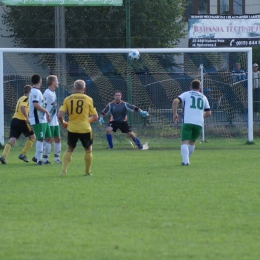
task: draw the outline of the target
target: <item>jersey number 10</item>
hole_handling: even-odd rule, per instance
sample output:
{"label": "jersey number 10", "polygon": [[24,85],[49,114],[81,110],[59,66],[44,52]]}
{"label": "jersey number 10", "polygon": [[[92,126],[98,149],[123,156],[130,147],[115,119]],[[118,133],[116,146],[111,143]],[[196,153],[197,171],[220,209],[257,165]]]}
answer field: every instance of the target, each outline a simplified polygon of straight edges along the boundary
{"label": "jersey number 10", "polygon": [[198,108],[199,110],[203,110],[204,104],[204,103],[203,99],[199,97],[197,98],[196,98],[193,96],[191,96],[192,102],[191,106],[190,107],[190,108],[194,108],[194,109]]}

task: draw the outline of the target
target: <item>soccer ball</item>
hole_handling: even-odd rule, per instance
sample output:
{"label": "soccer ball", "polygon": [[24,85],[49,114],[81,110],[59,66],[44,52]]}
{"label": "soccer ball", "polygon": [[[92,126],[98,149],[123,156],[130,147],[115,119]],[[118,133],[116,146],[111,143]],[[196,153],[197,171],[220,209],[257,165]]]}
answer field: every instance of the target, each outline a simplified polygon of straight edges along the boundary
{"label": "soccer ball", "polygon": [[133,50],[129,52],[128,57],[129,59],[135,61],[139,59],[140,55],[140,54],[137,50]]}

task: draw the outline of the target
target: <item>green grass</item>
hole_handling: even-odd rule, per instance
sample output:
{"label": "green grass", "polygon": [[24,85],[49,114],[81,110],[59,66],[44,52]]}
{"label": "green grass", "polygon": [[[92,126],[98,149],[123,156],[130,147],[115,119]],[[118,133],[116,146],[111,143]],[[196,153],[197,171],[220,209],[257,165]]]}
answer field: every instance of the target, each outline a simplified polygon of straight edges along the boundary
{"label": "green grass", "polygon": [[[84,177],[83,147],[77,147],[68,170],[68,176],[59,177],[61,165],[46,165],[40,168],[31,162],[27,164],[17,159],[21,146],[12,149],[7,159],[8,165],[0,165],[0,260],[61,259],[95,259],[99,260],[116,259],[142,260],[161,259],[202,260],[217,259],[221,260],[260,259],[259,239],[260,235],[260,195],[259,150],[258,145],[246,145],[240,142],[230,142],[225,141],[220,144],[198,143],[189,167],[182,167],[178,141],[170,146],[168,150],[157,149],[150,142],[151,150],[145,151],[125,149],[131,146],[124,143],[120,147],[110,151],[94,145],[92,176]],[[30,160],[34,151],[30,151],[29,156]]]}

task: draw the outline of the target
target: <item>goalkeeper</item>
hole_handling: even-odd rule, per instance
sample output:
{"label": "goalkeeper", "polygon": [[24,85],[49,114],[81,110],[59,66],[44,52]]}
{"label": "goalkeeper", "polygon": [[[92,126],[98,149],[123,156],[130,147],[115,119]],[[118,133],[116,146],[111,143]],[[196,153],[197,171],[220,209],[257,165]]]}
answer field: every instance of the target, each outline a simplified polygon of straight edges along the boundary
{"label": "goalkeeper", "polygon": [[108,146],[107,149],[111,149],[113,148],[112,131],[116,132],[118,128],[119,129],[120,129],[122,133],[126,133],[129,137],[131,137],[135,144],[137,145],[139,149],[143,149],[143,147],[140,141],[131,130],[131,129],[127,122],[127,111],[135,112],[139,112],[143,117],[145,117],[149,116],[148,112],[144,111],[137,107],[121,100],[122,96],[122,92],[117,90],[114,95],[114,100],[108,104],[105,108],[101,113],[99,121],[100,125],[101,124],[105,123],[103,118],[105,115],[110,114],[110,118],[109,123],[106,129],[106,137],[108,142]]}

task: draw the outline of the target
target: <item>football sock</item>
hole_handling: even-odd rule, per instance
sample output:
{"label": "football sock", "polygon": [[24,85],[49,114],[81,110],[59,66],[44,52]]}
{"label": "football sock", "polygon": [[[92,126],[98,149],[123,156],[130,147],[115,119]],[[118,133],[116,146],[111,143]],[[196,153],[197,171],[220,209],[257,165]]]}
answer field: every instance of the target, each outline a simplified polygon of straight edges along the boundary
{"label": "football sock", "polygon": [[51,149],[51,144],[47,142],[44,141],[44,152],[43,153],[44,157],[42,158],[44,158],[44,162],[46,162],[48,159]]}
{"label": "football sock", "polygon": [[192,156],[190,155],[194,152],[195,148],[195,145],[188,145],[189,152],[189,156]]}
{"label": "football sock", "polygon": [[113,147],[112,135],[111,134],[107,134],[109,135],[106,135],[107,140],[110,148],[114,148]]}
{"label": "football sock", "polygon": [[1,154],[5,157],[3,158],[6,158],[11,149],[11,147],[12,147],[10,143],[7,143],[5,146],[4,151],[3,149],[3,154]]}
{"label": "football sock", "polygon": [[36,154],[37,162],[42,161],[43,147],[43,142],[37,140],[36,143]]}
{"label": "football sock", "polygon": [[143,147],[140,141],[136,136],[135,138],[133,138],[134,143],[138,146],[139,149],[142,149]]}
{"label": "football sock", "polygon": [[85,173],[90,174],[91,170],[92,160],[93,160],[92,151],[85,151],[84,155],[85,165]]}
{"label": "football sock", "polygon": [[72,155],[73,153],[66,151],[63,157],[62,169],[62,173],[66,173],[65,174],[67,173],[67,169],[70,162],[72,158]]}
{"label": "football sock", "polygon": [[58,143],[54,143],[54,152],[55,160],[56,160],[60,158],[61,148],[61,143],[60,142]]}
{"label": "football sock", "polygon": [[47,142],[44,140],[43,141],[43,152],[45,148]]}
{"label": "football sock", "polygon": [[181,148],[182,162],[185,164],[189,163],[189,151],[188,146],[187,144],[183,144],[182,143]]}
{"label": "football sock", "polygon": [[21,153],[24,157],[29,150],[30,150],[34,143],[34,140],[28,139]]}

